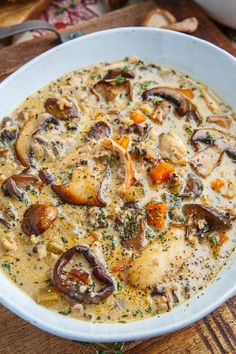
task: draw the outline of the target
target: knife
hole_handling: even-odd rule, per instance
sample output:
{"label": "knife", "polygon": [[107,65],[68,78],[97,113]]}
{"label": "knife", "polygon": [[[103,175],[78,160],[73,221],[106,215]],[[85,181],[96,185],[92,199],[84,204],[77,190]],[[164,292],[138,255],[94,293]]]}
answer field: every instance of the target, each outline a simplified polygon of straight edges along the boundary
{"label": "knife", "polygon": [[58,31],[54,25],[42,20],[30,20],[32,21],[27,21],[20,24],[15,25],[6,27],[0,28],[0,40],[17,34],[31,30],[41,29],[48,30],[54,32],[57,36],[61,44],[68,41],[79,37],[83,35],[84,33],[80,30],[72,31],[74,32],[62,33],[58,32]]}

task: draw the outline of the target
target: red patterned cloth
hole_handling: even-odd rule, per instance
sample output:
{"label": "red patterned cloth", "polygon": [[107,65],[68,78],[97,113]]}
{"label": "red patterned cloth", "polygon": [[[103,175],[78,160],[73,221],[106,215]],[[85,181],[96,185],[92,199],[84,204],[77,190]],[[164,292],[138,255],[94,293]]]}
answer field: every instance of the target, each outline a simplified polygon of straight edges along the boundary
{"label": "red patterned cloth", "polygon": [[79,1],[73,0],[55,0],[47,9],[41,16],[40,18],[49,22],[55,25],[59,29],[64,28],[67,26],[75,24],[81,21],[89,20],[90,19],[96,17],[100,14],[99,11],[95,12],[92,6],[99,4],[99,0],[83,0]]}

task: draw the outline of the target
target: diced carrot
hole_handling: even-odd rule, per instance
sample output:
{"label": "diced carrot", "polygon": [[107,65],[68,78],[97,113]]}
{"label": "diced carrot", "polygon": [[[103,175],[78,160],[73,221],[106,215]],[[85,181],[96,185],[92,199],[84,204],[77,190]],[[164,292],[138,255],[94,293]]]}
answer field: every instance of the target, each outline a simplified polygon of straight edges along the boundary
{"label": "diced carrot", "polygon": [[219,245],[214,245],[212,248],[213,254],[217,256],[220,254],[221,246]]}
{"label": "diced carrot", "polygon": [[146,119],[141,113],[135,112],[131,112],[130,114],[130,118],[135,122],[133,123],[139,124],[143,123]]}
{"label": "diced carrot", "polygon": [[216,192],[220,192],[221,189],[224,185],[225,184],[223,180],[219,179],[217,179],[211,182],[211,184],[212,190],[213,188]]}
{"label": "diced carrot", "polygon": [[112,272],[115,273],[121,272],[121,271],[125,269],[128,264],[128,260],[127,258],[123,258],[121,259],[120,259],[112,269]]}
{"label": "diced carrot", "polygon": [[147,221],[149,225],[158,229],[163,229],[165,225],[165,215],[167,211],[167,206],[165,202],[160,203],[150,202],[146,207],[147,217]]}
{"label": "diced carrot", "polygon": [[128,136],[114,136],[112,139],[119,145],[125,149],[127,149],[129,145],[130,141],[130,137]]}
{"label": "diced carrot", "polygon": [[194,98],[194,94],[192,90],[190,89],[177,89],[177,91],[183,94],[186,98],[190,99],[190,100]]}
{"label": "diced carrot", "polygon": [[174,169],[173,165],[170,164],[165,162],[160,162],[152,169],[149,175],[153,183],[161,183],[170,178],[171,174],[173,173]]}
{"label": "diced carrot", "polygon": [[229,240],[229,237],[225,234],[221,234],[220,237],[220,243],[223,244]]}
{"label": "diced carrot", "polygon": [[82,270],[78,270],[74,268],[73,268],[68,272],[69,276],[75,279],[81,280],[83,283],[88,284],[89,280],[89,273],[81,271]]}
{"label": "diced carrot", "polygon": [[95,232],[93,231],[89,233],[89,237],[90,235],[95,241],[99,240],[98,234]]}

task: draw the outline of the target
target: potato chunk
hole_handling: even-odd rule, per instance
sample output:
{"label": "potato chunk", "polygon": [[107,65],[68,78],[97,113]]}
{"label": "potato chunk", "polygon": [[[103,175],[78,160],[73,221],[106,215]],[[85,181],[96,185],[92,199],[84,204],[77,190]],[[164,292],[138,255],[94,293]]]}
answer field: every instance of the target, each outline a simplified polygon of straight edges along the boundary
{"label": "potato chunk", "polygon": [[143,289],[154,286],[168,279],[173,278],[175,274],[183,265],[186,260],[190,257],[194,250],[191,246],[187,245],[185,238],[185,228],[172,228],[168,231],[163,239],[149,245],[145,248],[139,257],[135,259],[127,271],[127,281],[132,285],[140,289]]}

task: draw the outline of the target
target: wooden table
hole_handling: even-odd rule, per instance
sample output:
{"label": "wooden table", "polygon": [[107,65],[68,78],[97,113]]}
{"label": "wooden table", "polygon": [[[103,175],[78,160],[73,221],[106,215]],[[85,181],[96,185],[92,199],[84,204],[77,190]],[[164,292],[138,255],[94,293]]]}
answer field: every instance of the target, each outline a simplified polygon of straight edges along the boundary
{"label": "wooden table", "polygon": [[[171,353],[197,353],[201,354],[212,353],[236,353],[236,296],[208,316],[189,327],[177,332],[156,338],[124,344],[122,351],[126,353],[146,354]],[[74,353],[79,354],[94,353],[98,350],[107,350],[106,353],[114,353],[114,346],[109,346],[84,344],[59,338],[44,332],[36,328],[17,317],[0,305],[0,354],[39,354],[46,353],[67,354]],[[77,25],[71,29],[79,28],[88,33],[102,29],[139,24],[145,13],[155,8],[156,4],[173,12],[178,20],[191,16],[196,16],[200,24],[195,36],[206,39],[225,49],[236,56],[236,51],[231,45],[229,41],[213,22],[209,20],[205,14],[196,4],[189,0],[159,0],[155,2],[151,0],[107,14],[98,19],[94,19]],[[56,45],[57,41],[53,34],[46,37],[0,49],[0,81],[35,56]]]}

